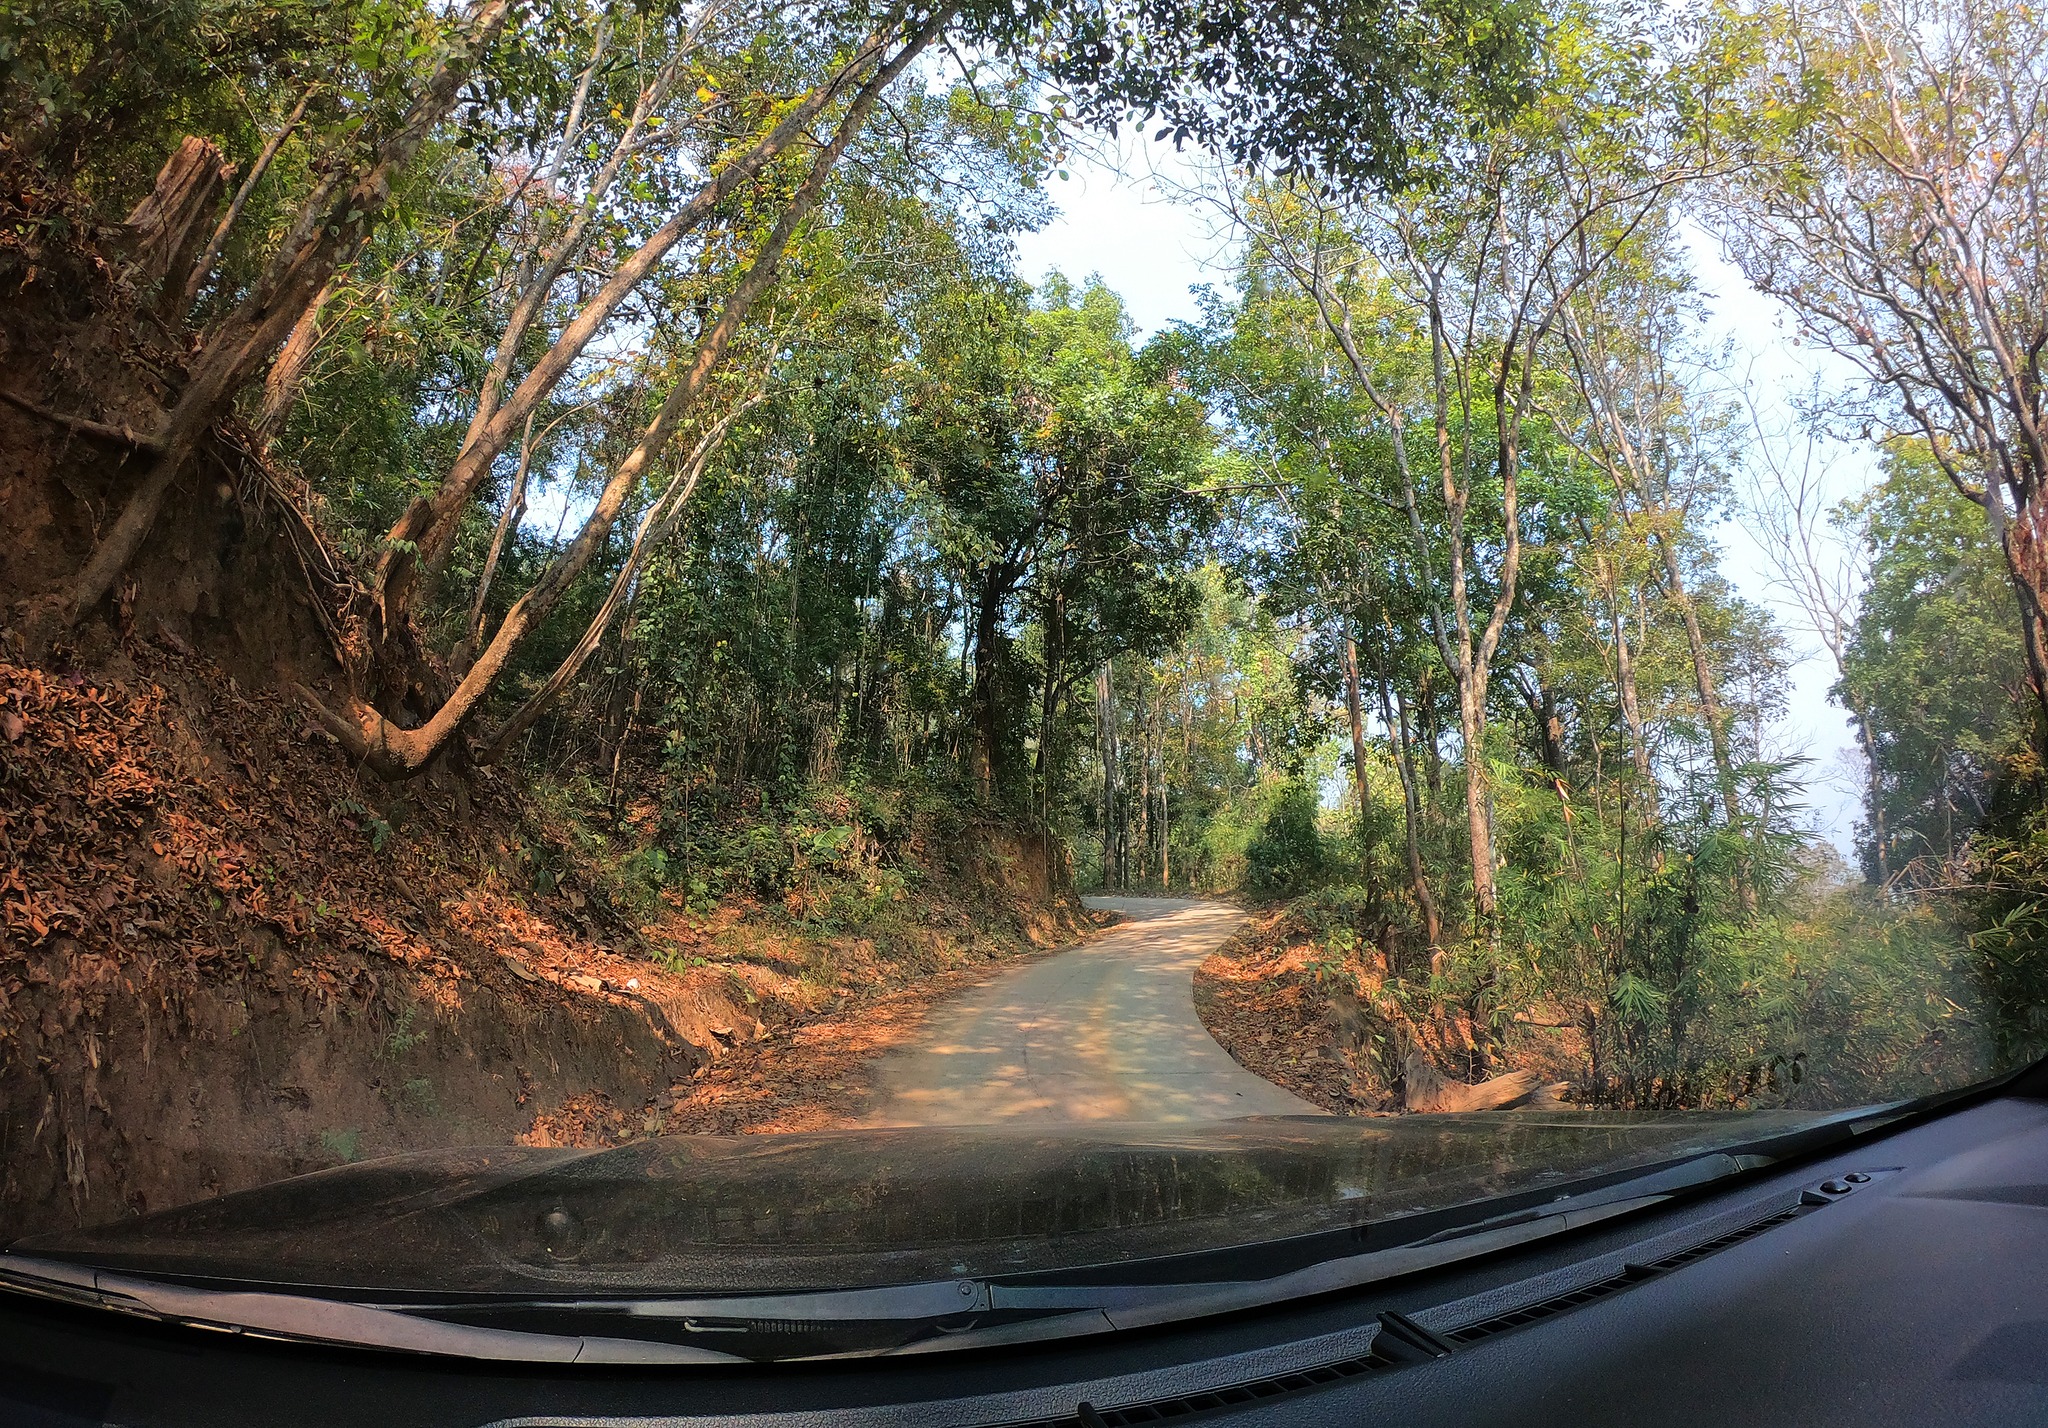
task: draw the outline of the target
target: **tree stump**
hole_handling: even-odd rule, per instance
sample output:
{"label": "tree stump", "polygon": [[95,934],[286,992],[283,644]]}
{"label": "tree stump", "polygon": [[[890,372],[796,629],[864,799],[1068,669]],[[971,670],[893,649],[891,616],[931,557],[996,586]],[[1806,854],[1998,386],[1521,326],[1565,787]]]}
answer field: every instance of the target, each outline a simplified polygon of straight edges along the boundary
{"label": "tree stump", "polygon": [[174,325],[183,318],[182,303],[192,268],[211,231],[214,212],[228,178],[228,168],[218,147],[209,141],[188,135],[162,168],[153,189],[128,216],[127,225],[134,243],[131,277],[140,292],[157,291],[153,307],[159,317]]}

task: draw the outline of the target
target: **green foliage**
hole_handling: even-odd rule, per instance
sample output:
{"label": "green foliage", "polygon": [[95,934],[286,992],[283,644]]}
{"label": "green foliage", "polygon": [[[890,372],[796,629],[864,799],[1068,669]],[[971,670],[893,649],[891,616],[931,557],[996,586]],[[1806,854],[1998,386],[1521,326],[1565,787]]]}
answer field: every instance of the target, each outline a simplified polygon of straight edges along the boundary
{"label": "green foliage", "polygon": [[428,12],[425,4],[323,4],[313,0],[0,0],[0,127],[53,178],[84,184],[117,218],[138,199],[184,132],[218,133],[239,147],[248,132],[252,88],[258,114],[268,107],[266,89],[326,65],[330,74],[345,73],[355,20],[369,10],[383,11],[389,23],[419,23]]}
{"label": "green foliage", "polygon": [[1458,132],[1474,122],[1509,112],[1528,99],[1541,16],[1532,6],[1476,0],[1437,0],[1396,8],[1320,0],[1288,5],[1205,6],[1190,0],[1130,0],[1106,5],[989,7],[999,36],[1020,26],[1045,27],[1050,72],[1087,118],[1112,122],[1130,115],[1179,146],[1191,140],[1226,150],[1245,163],[1307,173],[1358,186],[1395,186],[1408,176],[1410,151],[1436,132]]}
{"label": "green foliage", "polygon": [[1293,895],[1321,880],[1328,872],[1329,856],[1318,823],[1319,803],[1314,789],[1296,782],[1281,786],[1270,801],[1270,809],[1257,834],[1245,849],[1246,890],[1264,899]]}
{"label": "green foliage", "polygon": [[1987,824],[1970,841],[1952,897],[1969,931],[1970,946],[1979,956],[1988,999],[1995,1014],[1991,1024],[2002,1058],[2013,1063],[2048,1057],[2048,771],[2032,748],[2011,753],[1995,780]]}
{"label": "green foliage", "polygon": [[374,810],[354,799],[341,800],[337,810],[345,827],[362,829],[367,835],[373,852],[382,854],[390,844],[394,836],[394,826]]}
{"label": "green foliage", "polygon": [[352,1163],[360,1157],[361,1130],[353,1128],[343,1128],[321,1131],[319,1139],[322,1150],[343,1163]]}
{"label": "green foliage", "polygon": [[1840,694],[1867,724],[1876,764],[1875,799],[1863,830],[1866,868],[1876,876],[1878,828],[1882,825],[1889,867],[1924,866],[1923,880],[1940,881],[1989,814],[2006,760],[2026,746],[2033,710],[2009,574],[1981,509],[1963,500],[1919,444],[1897,443],[1888,449],[1882,482],[1843,514],[1869,553],[1869,580],[1843,662]]}
{"label": "green foliage", "polygon": [[383,1058],[395,1060],[405,1055],[423,1043],[428,1037],[428,1028],[417,1025],[418,1011],[416,1004],[407,1003],[400,1010],[389,1033],[385,1037],[379,1053]]}

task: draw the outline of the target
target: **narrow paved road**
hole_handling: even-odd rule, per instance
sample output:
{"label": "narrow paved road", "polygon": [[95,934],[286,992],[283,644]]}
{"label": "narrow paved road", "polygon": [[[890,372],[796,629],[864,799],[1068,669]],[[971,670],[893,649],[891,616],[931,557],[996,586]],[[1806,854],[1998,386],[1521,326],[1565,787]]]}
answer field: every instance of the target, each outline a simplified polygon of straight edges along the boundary
{"label": "narrow paved road", "polygon": [[1213,1120],[1248,1115],[1325,1114],[1319,1108],[1241,1068],[1207,1033],[1193,1005],[1193,972],[1229,935],[1243,915],[1227,905],[1161,898],[1088,898],[1089,905],[1125,912],[1132,920],[1086,945],[1008,974],[939,1011],[919,1045],[884,1058],[876,1067],[882,1100],[868,1125],[973,1125],[1020,1121],[1114,1120],[1140,1122]]}

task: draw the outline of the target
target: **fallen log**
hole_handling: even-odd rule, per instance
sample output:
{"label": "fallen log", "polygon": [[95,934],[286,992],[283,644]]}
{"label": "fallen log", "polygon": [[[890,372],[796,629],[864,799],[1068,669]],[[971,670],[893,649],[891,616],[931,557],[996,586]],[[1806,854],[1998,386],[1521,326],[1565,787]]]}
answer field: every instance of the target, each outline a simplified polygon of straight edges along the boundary
{"label": "fallen log", "polygon": [[1443,1113],[1506,1109],[1535,1109],[1557,1106],[1567,1083],[1541,1083],[1536,1072],[1524,1070],[1508,1072],[1475,1085],[1448,1079],[1417,1050],[1409,1051],[1404,1065],[1404,1108],[1414,1113]]}

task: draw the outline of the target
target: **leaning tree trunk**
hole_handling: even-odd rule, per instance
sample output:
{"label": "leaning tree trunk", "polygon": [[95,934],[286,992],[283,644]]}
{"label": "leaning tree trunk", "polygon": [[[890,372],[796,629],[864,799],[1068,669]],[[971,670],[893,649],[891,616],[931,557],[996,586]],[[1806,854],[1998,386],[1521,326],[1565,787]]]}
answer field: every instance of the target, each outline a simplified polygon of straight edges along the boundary
{"label": "leaning tree trunk", "polygon": [[[598,648],[613,619],[627,606],[647,562],[675,531],[706,466],[737,418],[763,399],[759,391],[708,429],[668,488],[648,510],[610,590],[582,636],[546,682],[485,742],[478,757],[485,762],[497,761],[539,716],[552,706]],[[480,639],[482,612],[479,603],[476,628]]]}
{"label": "leaning tree trunk", "polygon": [[[215,229],[206,247],[183,278],[176,301],[175,316],[181,319],[190,313],[214,268],[241,213],[282,147],[302,119],[315,88],[308,87],[284,123],[262,149]],[[164,301],[170,302],[172,291],[167,284]],[[174,313],[165,310],[164,315],[169,319]]]}
{"label": "leaning tree trunk", "polygon": [[358,761],[381,778],[400,779],[416,776],[460,733],[507,670],[517,650],[554,609],[573,582],[606,543],[627,500],[681,423],[692,414],[739,328],[770,284],[791,239],[822,197],[829,176],[867,120],[883,91],[938,32],[943,11],[860,89],[830,141],[812,159],[810,169],[698,345],[689,366],[672,388],[639,442],[616,467],[579,532],[534,585],[509,608],[492,639],[438,710],[416,729],[400,728],[371,706],[353,700],[346,711],[331,710],[311,690],[300,689],[318,719]]}
{"label": "leaning tree trunk", "polygon": [[281,434],[304,376],[322,336],[321,316],[336,288],[336,281],[331,277],[329,282],[306,308],[292,328],[265,378],[263,397],[256,423],[257,431],[273,441]]}
{"label": "leaning tree trunk", "polygon": [[[791,147],[801,143],[809,125],[872,65],[882,66],[860,89],[853,103],[871,107],[878,82],[889,83],[938,35],[951,11],[942,7],[885,62],[889,34],[870,35],[848,62],[789,109],[768,133],[716,166],[715,173],[624,261],[571,319],[508,397],[488,384],[480,399],[490,416],[474,426],[434,495],[415,500],[388,531],[372,587],[381,642],[406,622],[424,570],[429,577],[440,570],[454,547],[462,516],[528,413],[548,398],[622,305],[649,279],[669,252]],[[529,285],[521,305],[545,298],[537,283]],[[549,264],[567,261],[566,250],[549,258]]]}

